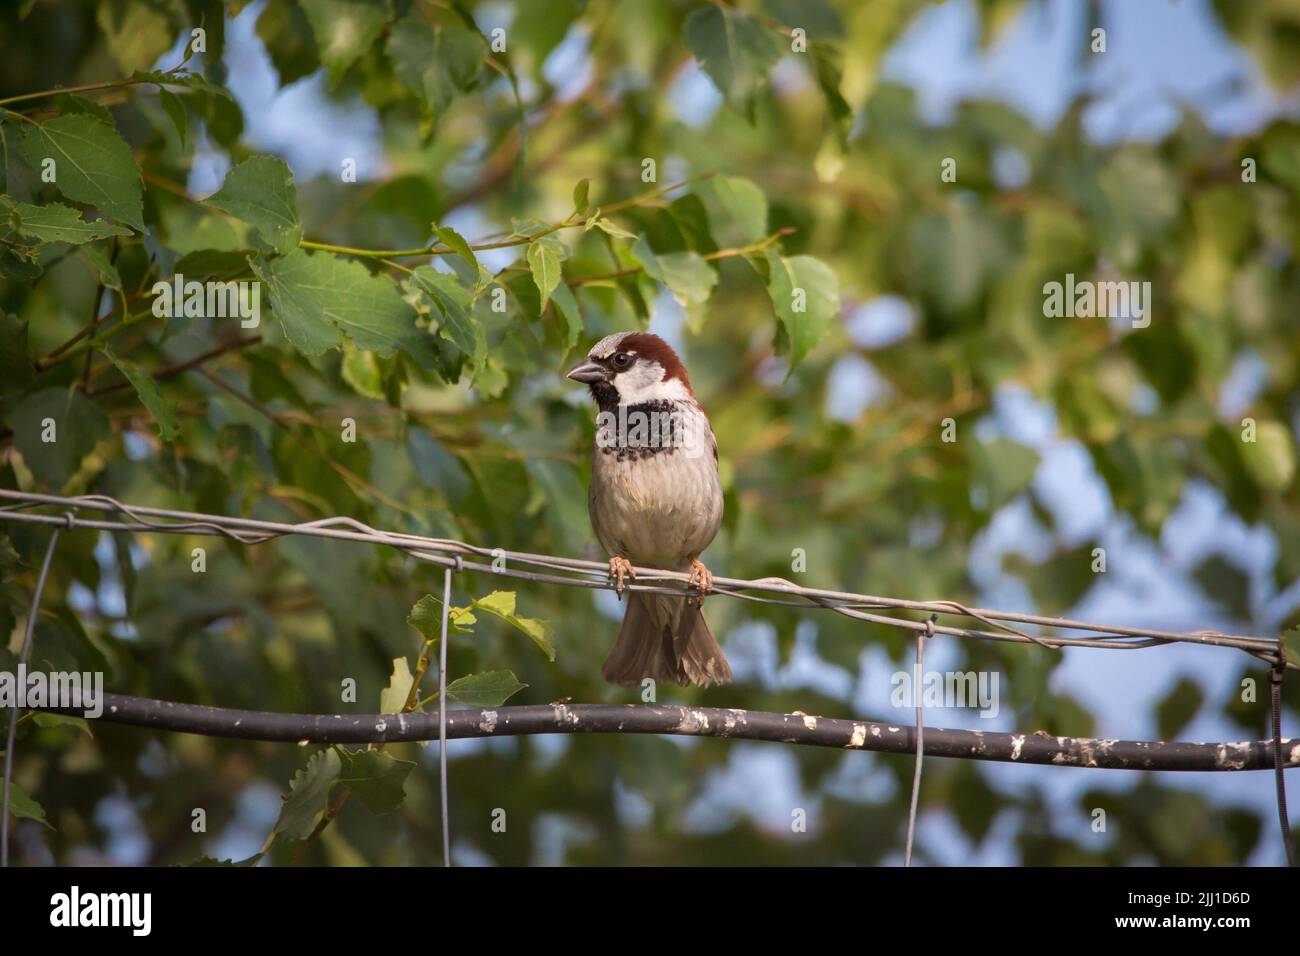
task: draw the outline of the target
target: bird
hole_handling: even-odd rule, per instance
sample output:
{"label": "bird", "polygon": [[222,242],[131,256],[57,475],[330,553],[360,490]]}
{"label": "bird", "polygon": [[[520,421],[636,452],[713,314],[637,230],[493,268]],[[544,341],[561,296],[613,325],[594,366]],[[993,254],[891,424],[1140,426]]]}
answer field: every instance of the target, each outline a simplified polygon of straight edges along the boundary
{"label": "bird", "polygon": [[658,682],[705,686],[732,682],[732,670],[702,612],[703,597],[713,589],[713,575],[698,557],[716,537],[723,518],[723,494],[718,472],[717,444],[706,414],[694,395],[684,364],[669,344],[653,333],[633,331],[605,336],[590,349],[585,361],[568,372],[567,378],[587,385],[598,409],[588,501],[590,519],[597,539],[609,555],[609,577],[621,599],[628,579],[635,579],[634,565],[689,572],[687,596],[630,591],[619,634],[601,671],[609,683],[632,686],[649,677]]}

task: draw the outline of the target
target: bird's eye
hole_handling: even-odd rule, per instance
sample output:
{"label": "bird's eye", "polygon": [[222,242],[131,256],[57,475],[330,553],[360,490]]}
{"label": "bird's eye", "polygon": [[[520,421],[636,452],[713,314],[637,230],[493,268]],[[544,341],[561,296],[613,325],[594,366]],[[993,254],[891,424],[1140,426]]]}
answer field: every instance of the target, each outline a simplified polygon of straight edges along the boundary
{"label": "bird's eye", "polygon": [[612,361],[615,368],[620,369],[625,369],[632,363],[632,358],[628,353],[620,352],[615,354]]}

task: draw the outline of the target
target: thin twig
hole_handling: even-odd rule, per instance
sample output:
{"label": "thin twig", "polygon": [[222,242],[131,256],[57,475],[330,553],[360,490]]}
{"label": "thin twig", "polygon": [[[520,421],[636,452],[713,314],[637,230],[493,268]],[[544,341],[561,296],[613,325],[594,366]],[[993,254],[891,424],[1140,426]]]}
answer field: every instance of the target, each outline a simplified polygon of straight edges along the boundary
{"label": "thin twig", "polygon": [[[188,360],[167,365],[153,371],[150,376],[156,380],[195,368],[206,363],[212,359],[233,351],[241,350],[259,343],[263,340],[259,334],[247,338],[237,339],[217,347]],[[130,382],[125,380],[105,386],[88,389],[85,393],[88,397],[106,394],[130,388]]]}

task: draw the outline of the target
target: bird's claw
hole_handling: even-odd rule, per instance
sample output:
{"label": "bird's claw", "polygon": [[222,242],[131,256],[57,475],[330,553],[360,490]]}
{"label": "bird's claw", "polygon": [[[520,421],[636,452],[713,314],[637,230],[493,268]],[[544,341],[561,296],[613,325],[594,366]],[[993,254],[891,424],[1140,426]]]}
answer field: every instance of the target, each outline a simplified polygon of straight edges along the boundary
{"label": "bird's claw", "polygon": [[625,588],[625,577],[635,579],[636,575],[632,564],[626,559],[619,556],[609,558],[609,578],[613,584],[615,592],[620,598]]}
{"label": "bird's claw", "polygon": [[713,575],[704,564],[697,559],[693,559],[691,563],[691,569],[687,585],[696,589],[698,593],[688,598],[688,602],[696,606],[702,605],[704,597],[713,590]]}

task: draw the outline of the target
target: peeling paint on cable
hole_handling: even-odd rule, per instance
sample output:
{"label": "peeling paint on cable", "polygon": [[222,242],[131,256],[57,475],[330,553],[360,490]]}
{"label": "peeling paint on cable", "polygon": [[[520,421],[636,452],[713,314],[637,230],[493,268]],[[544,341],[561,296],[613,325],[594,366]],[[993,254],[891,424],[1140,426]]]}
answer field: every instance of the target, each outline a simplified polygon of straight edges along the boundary
{"label": "peeling paint on cable", "polygon": [[573,713],[565,704],[554,704],[556,719],[558,723],[568,724],[573,726],[577,726],[580,720],[577,714]]}
{"label": "peeling paint on cable", "polygon": [[1216,766],[1226,769],[1239,770],[1246,766],[1249,753],[1249,745],[1242,743],[1224,743],[1217,746],[1215,760]]}
{"label": "peeling paint on cable", "polygon": [[674,729],[677,733],[696,734],[707,731],[709,727],[708,717],[702,711],[684,708],[682,719]]}

